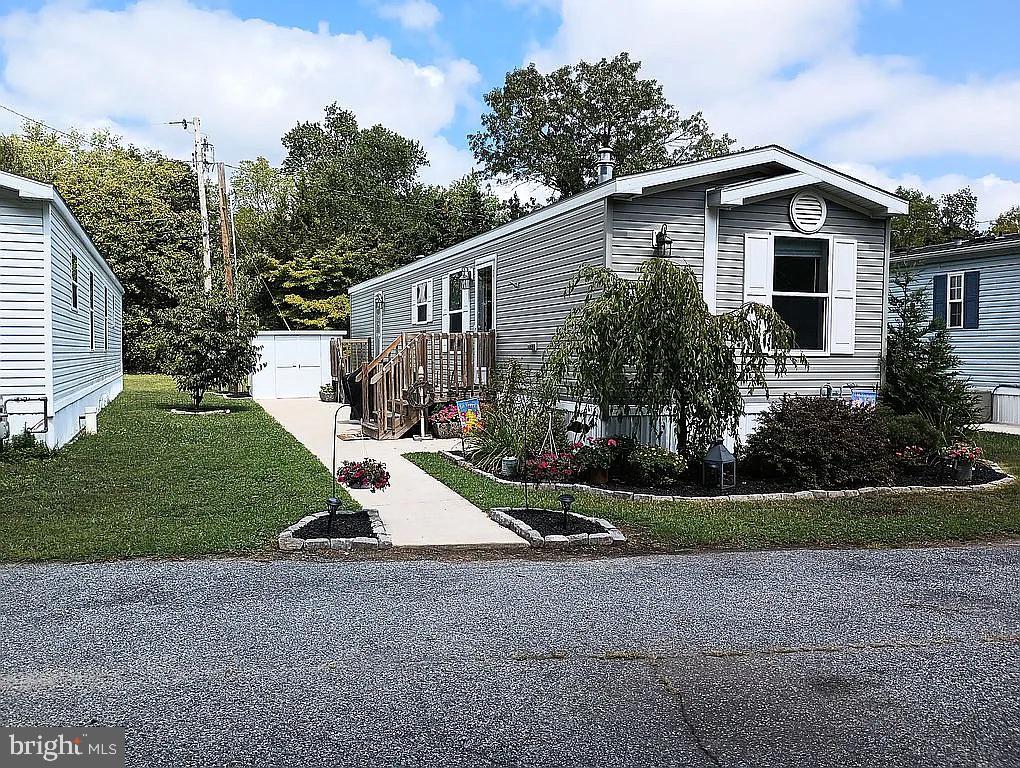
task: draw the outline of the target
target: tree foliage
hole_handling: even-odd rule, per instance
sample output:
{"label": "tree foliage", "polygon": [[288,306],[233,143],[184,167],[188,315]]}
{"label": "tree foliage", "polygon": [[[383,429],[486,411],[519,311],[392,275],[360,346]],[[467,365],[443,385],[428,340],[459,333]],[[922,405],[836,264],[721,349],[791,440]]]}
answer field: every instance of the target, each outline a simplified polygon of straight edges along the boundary
{"label": "tree foliage", "polygon": [[603,418],[634,412],[653,415],[662,427],[661,413],[673,424],[680,451],[689,457],[698,455],[717,436],[736,432],[744,409],[744,392],[767,388],[768,375],[782,376],[789,367],[807,363],[804,358],[791,356],[794,333],[771,307],[752,303],[718,316],[706,306],[695,273],[662,258],[645,261],[636,280],[627,279],[603,267],[583,267],[569,286],[573,292],[582,281],[587,284],[584,301],[573,309],[553,339],[546,364],[564,383],[574,402],[594,404]]}
{"label": "tree foliage", "polygon": [[617,173],[627,174],[727,153],[734,142],[728,135],[714,136],[700,112],[685,117],[665,99],[661,85],[657,81],[638,77],[641,64],[622,53],[613,58],[561,67],[544,76],[534,64],[508,72],[503,86],[495,88],[484,97],[489,111],[482,116],[482,130],[469,136],[469,145],[488,176],[541,183],[566,197],[597,183],[596,160],[599,148],[609,146],[616,155]]}
{"label": "tree foliage", "polygon": [[194,289],[201,279],[200,231],[195,174],[187,164],[152,150],[142,150],[105,131],[61,136],[34,124],[26,124],[21,133],[0,136],[0,170],[54,185],[125,287],[124,311],[125,363],[129,370],[153,371],[163,367],[158,355],[165,326],[165,314],[176,306],[180,295]]}
{"label": "tree foliage", "polygon": [[259,349],[251,344],[259,328],[255,317],[245,309],[245,301],[232,301],[221,292],[207,293],[196,291],[184,297],[178,306],[169,313],[166,331],[168,370],[181,392],[188,394],[198,408],[206,392],[217,384],[229,384],[239,382],[259,369]]}
{"label": "tree foliage", "polygon": [[892,245],[895,250],[912,249],[976,236],[979,232],[977,224],[977,198],[968,186],[956,192],[942,195],[937,199],[913,188],[897,187],[896,194],[909,202],[910,209],[908,214],[894,218],[892,222]]}
{"label": "tree foliage", "polygon": [[236,226],[242,250],[258,283],[257,308],[265,325],[285,323],[294,328],[345,328],[349,316],[348,287],[411,261],[416,255],[429,253],[485,231],[525,211],[519,200],[510,209],[482,188],[479,176],[471,174],[445,187],[422,184],[418,175],[428,162],[422,146],[380,125],[361,129],[352,113],[334,104],[326,108],[322,121],[299,123],[282,138],[287,154],[280,168],[274,168],[263,158],[240,164],[232,179],[237,206]]}
{"label": "tree foliage", "polygon": [[916,275],[908,269],[898,269],[892,276],[893,285],[889,298],[892,320],[889,325],[882,402],[899,414],[919,414],[939,431],[945,445],[965,435],[977,421],[974,399],[968,388],[968,382],[959,373],[959,360],[954,354],[949,334],[943,321],[932,319],[930,300],[924,286],[918,285]]}
{"label": "tree foliage", "polygon": [[1020,206],[1014,206],[1001,214],[994,220],[989,230],[990,234],[997,235],[1004,235],[1020,233]]}

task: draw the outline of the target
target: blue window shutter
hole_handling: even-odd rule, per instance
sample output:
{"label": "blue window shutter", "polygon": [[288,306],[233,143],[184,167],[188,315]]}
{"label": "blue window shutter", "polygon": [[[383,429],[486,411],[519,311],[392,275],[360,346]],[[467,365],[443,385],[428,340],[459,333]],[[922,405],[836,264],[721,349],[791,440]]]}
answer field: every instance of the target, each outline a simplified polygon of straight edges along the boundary
{"label": "blue window shutter", "polygon": [[948,325],[947,308],[947,274],[938,274],[933,277],[933,319],[937,321],[941,321],[944,325]]}
{"label": "blue window shutter", "polygon": [[966,329],[977,329],[979,325],[980,283],[980,271],[967,271],[964,276],[964,310],[963,327]]}

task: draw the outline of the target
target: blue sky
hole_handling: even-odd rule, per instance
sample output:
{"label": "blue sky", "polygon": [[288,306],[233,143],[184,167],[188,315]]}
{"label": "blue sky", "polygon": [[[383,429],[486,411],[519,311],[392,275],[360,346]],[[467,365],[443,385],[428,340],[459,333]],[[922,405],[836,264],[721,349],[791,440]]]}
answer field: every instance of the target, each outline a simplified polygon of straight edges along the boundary
{"label": "blue sky", "polygon": [[232,160],[262,154],[279,160],[279,135],[299,119],[312,119],[333,99],[351,107],[363,122],[380,121],[423,142],[433,160],[428,180],[445,181],[472,168],[464,136],[477,127],[482,95],[511,68],[534,59],[544,68],[629,50],[683,111],[703,110],[714,129],[732,134],[741,146],[777,142],[886,186],[905,182],[938,194],[970,183],[981,198],[984,218],[1020,201],[1020,47],[1013,42],[1020,25],[1020,3],[992,0],[963,3],[940,0],[507,0],[464,2],[437,0],[358,0],[305,2],[154,0],[116,2],[10,0],[0,3],[0,102],[61,127],[110,126],[134,140],[176,153],[186,152],[186,136],[163,124],[184,114],[200,113],[223,158]]}

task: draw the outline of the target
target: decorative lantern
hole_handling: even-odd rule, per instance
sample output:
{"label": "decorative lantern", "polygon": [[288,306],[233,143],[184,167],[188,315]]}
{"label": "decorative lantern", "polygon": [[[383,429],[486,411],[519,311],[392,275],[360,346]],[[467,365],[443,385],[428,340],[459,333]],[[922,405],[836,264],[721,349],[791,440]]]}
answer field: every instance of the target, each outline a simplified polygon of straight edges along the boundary
{"label": "decorative lantern", "polygon": [[652,240],[654,255],[661,257],[669,257],[671,254],[672,240],[668,235],[667,225],[663,224],[659,230],[654,232]]}
{"label": "decorative lantern", "polygon": [[703,459],[703,484],[708,485],[710,475],[714,485],[716,473],[718,473],[718,487],[722,490],[736,487],[736,461],[734,455],[726,448],[721,438],[715,441]]}
{"label": "decorative lantern", "polygon": [[329,514],[327,530],[327,537],[332,535],[334,517],[338,511],[341,504],[340,500],[335,497],[331,497],[326,500],[327,510]]}
{"label": "decorative lantern", "polygon": [[454,278],[460,282],[462,288],[470,288],[473,280],[473,273],[468,267],[464,267],[454,275]]}
{"label": "decorative lantern", "polygon": [[560,501],[563,511],[563,527],[564,531],[568,530],[569,518],[571,508],[575,498],[572,494],[565,494],[559,495],[558,500]]}

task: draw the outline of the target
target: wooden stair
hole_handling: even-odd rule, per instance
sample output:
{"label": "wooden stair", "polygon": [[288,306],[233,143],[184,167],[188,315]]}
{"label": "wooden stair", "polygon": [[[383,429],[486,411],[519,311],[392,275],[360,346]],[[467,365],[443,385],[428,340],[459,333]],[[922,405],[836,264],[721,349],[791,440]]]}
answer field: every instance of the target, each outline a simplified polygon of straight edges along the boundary
{"label": "wooden stair", "polygon": [[419,424],[417,410],[408,406],[405,397],[421,368],[436,394],[436,402],[446,402],[454,399],[479,397],[495,364],[495,332],[437,333],[401,334],[361,369],[359,380],[362,385],[363,433],[372,439],[395,439],[404,436]]}

